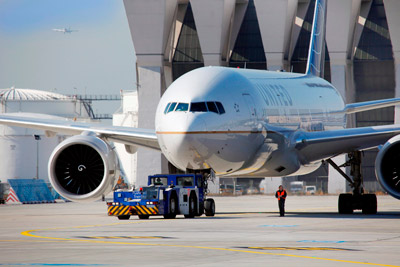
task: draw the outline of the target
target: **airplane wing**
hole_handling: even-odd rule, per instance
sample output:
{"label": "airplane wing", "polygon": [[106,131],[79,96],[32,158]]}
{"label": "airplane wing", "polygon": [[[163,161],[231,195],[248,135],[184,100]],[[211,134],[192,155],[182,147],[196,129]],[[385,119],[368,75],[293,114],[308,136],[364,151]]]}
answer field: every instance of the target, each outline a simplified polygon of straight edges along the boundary
{"label": "airplane wing", "polygon": [[329,158],[343,153],[347,153],[356,150],[364,150],[374,148],[384,144],[387,140],[396,135],[400,134],[400,125],[386,125],[384,126],[379,126],[355,128],[335,130],[316,132],[297,132],[292,141],[293,145],[305,162],[311,162]]}
{"label": "airplane wing", "polygon": [[344,111],[346,114],[350,114],[365,111],[371,110],[388,107],[400,104],[400,98],[389,98],[391,99],[386,99],[370,101],[354,103],[346,105]]}
{"label": "airplane wing", "polygon": [[15,126],[36,129],[45,131],[46,136],[53,136],[58,133],[61,133],[69,135],[76,135],[86,131],[95,133],[100,135],[108,140],[129,145],[144,147],[157,150],[160,150],[155,130],[142,129],[138,128],[110,126],[104,126],[86,123],[82,123],[69,120],[57,120],[50,118],[43,117],[38,119],[39,115],[33,118],[32,115],[0,115],[0,123],[9,126]]}
{"label": "airplane wing", "polygon": [[388,99],[385,99],[369,101],[353,103],[349,104],[346,105],[343,110],[333,111],[328,112],[331,114],[351,114],[366,111],[372,110],[389,107],[397,105],[400,105],[400,98],[392,98]]}

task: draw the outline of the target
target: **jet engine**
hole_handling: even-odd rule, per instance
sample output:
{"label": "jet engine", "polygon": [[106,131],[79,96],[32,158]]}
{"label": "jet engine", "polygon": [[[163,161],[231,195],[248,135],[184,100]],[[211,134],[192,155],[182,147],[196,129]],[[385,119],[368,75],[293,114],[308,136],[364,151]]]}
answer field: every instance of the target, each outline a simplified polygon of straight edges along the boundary
{"label": "jet engine", "polygon": [[119,168],[117,155],[111,146],[103,140],[93,135],[78,135],[67,139],[60,143],[55,149],[50,157],[48,168],[50,182],[55,190],[62,196],[67,199],[80,202],[87,201],[94,201],[111,192],[119,175]]}
{"label": "jet engine", "polygon": [[376,159],[375,166],[376,176],[379,182],[384,189],[392,196],[400,200],[400,134],[387,141],[379,152]]}

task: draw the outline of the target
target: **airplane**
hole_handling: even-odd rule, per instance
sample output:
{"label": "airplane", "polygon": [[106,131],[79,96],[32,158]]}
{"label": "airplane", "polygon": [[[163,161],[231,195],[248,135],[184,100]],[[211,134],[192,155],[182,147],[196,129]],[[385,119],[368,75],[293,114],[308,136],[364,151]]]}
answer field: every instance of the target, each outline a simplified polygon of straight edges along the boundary
{"label": "airplane", "polygon": [[78,30],[71,30],[71,28],[62,28],[60,29],[51,29],[54,31],[59,32],[63,32],[64,34],[68,33],[71,34],[73,32],[78,32]]}
{"label": "airplane", "polygon": [[313,172],[325,161],[333,165],[353,187],[353,193],[340,195],[338,203],[339,213],[352,213],[357,208],[368,214],[377,213],[377,199],[375,194],[364,194],[361,175],[347,176],[331,159],[337,155],[348,153],[351,158],[349,162],[354,170],[360,169],[359,161],[355,160],[363,150],[379,147],[375,168],[378,181],[391,196],[400,199],[400,165],[396,161],[400,152],[400,125],[390,125],[355,128],[346,128],[346,115],[354,113],[392,106],[400,104],[400,98],[345,104],[340,94],[332,84],[322,78],[324,58],[326,10],[326,0],[316,0],[306,73],[292,73],[222,67],[203,67],[189,72],[174,81],[162,96],[156,110],[155,129],[146,129],[114,126],[104,127],[92,124],[25,117],[18,115],[0,115],[0,124],[44,130],[46,136],[50,137],[60,133],[72,135],[57,146],[50,157],[48,168],[50,181],[55,190],[66,199],[83,202],[96,200],[110,192],[117,180],[119,169],[117,155],[110,142],[124,143],[127,152],[136,153],[138,146],[159,151],[178,169],[189,172],[214,173],[221,177],[280,177],[307,174]]}

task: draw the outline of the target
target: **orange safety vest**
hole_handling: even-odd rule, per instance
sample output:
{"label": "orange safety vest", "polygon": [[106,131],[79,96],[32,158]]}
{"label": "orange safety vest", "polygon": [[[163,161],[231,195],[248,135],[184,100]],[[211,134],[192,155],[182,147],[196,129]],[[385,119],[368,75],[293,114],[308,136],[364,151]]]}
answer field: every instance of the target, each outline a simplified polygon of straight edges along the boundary
{"label": "orange safety vest", "polygon": [[282,196],[283,199],[285,199],[284,194],[285,194],[285,190],[281,191],[277,191],[278,198],[278,202]]}

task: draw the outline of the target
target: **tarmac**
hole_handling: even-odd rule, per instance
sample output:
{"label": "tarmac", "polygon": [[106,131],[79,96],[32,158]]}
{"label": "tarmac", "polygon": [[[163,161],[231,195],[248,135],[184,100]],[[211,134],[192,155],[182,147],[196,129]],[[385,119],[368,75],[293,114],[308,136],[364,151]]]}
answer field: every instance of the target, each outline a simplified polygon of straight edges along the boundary
{"label": "tarmac", "polygon": [[254,195],[233,197],[215,197],[217,213],[215,217],[201,217],[187,220],[180,215],[175,219],[167,220],[157,216],[146,220],[139,220],[136,216],[126,221],[121,221],[114,217],[107,216],[105,202],[16,205],[0,205],[0,266],[185,266],[335,266],[400,266],[400,201],[388,196],[378,196],[378,215],[364,215],[358,212],[352,215],[337,215],[337,196],[288,196],[286,203],[286,217],[279,217],[277,201],[273,196]]}

